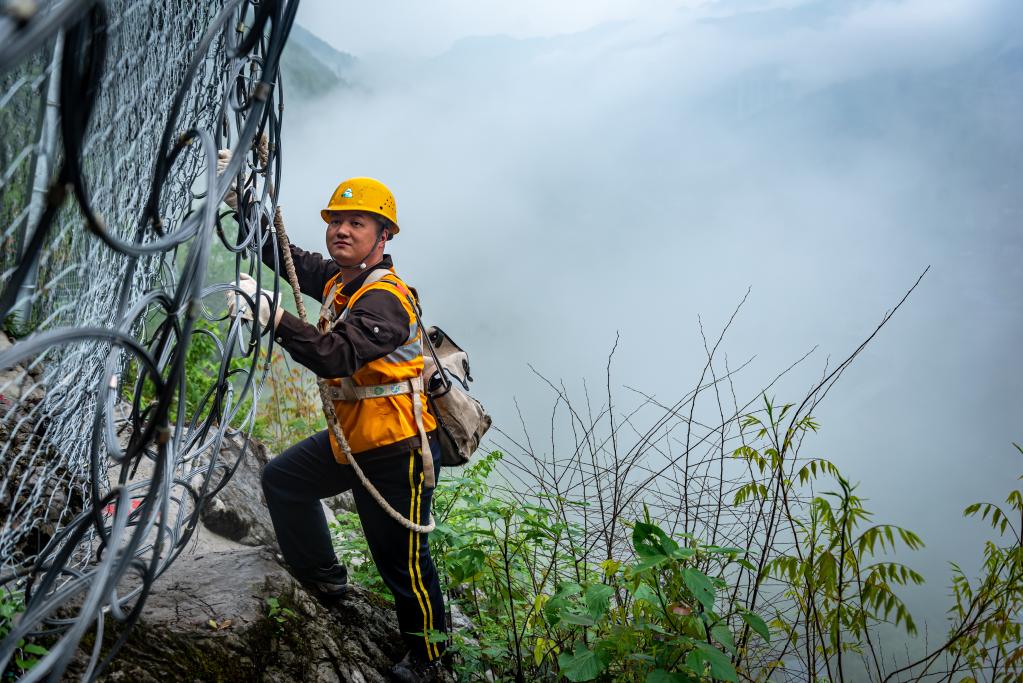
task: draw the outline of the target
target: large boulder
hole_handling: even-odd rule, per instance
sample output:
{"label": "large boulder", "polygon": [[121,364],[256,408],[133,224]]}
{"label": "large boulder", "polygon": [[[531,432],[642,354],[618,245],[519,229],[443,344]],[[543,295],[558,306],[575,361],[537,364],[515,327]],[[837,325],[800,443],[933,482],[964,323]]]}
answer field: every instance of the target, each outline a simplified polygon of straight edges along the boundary
{"label": "large boulder", "polygon": [[[244,434],[236,431],[227,435],[223,441],[219,458],[220,463],[229,466],[233,465],[239,458],[242,448],[246,448],[245,456],[233,475],[223,489],[205,505],[201,513],[201,521],[208,529],[221,536],[247,546],[276,545],[276,538],[260,482],[261,472],[272,456],[266,447],[255,439],[249,438],[247,445]],[[352,495],[350,491],[323,501],[325,514],[329,520],[342,510],[355,511]],[[225,470],[221,470],[219,476],[223,476]]]}
{"label": "large boulder", "polygon": [[400,658],[404,651],[393,610],[379,598],[356,586],[340,604],[328,608],[313,598],[280,566],[268,549],[239,547],[232,550],[181,556],[155,584],[142,616],[128,640],[101,678],[112,682],[165,683],[169,681],[290,681],[383,683],[393,662]]}
{"label": "large boulder", "polygon": [[[232,466],[246,449],[245,455],[227,484],[205,505],[200,514],[202,524],[212,532],[241,544],[251,546],[274,545],[276,538],[260,482],[262,469],[269,460],[267,448],[254,439],[248,439],[240,432],[228,433],[223,442],[219,458],[221,464]],[[226,472],[221,469],[215,477],[223,476]],[[215,479],[212,485],[217,485],[220,479]]]}

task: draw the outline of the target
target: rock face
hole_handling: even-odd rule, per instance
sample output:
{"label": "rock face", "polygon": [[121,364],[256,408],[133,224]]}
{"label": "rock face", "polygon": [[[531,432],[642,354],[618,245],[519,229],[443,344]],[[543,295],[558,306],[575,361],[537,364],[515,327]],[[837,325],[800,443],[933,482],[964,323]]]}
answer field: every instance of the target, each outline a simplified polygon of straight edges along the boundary
{"label": "rock face", "polygon": [[[391,664],[402,656],[404,648],[392,610],[375,596],[355,586],[339,605],[327,608],[311,597],[276,561],[271,551],[259,548],[241,548],[202,555],[181,556],[156,583],[146,605],[142,620],[103,676],[103,681],[161,683],[169,681],[335,681],[384,682]],[[277,600],[278,611],[271,611],[270,600]]]}

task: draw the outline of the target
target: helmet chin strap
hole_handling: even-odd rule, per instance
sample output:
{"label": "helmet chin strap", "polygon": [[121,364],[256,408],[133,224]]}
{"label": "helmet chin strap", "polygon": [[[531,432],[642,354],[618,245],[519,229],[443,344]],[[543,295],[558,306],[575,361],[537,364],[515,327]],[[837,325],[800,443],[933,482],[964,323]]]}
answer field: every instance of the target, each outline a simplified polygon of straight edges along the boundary
{"label": "helmet chin strap", "polygon": [[[366,260],[370,257],[377,247],[375,243],[362,259],[360,259],[360,263],[356,266],[343,266],[343,264],[338,264],[344,267],[357,267],[361,271],[367,270]],[[377,242],[382,242],[386,239],[383,235],[382,230],[379,238]]]}

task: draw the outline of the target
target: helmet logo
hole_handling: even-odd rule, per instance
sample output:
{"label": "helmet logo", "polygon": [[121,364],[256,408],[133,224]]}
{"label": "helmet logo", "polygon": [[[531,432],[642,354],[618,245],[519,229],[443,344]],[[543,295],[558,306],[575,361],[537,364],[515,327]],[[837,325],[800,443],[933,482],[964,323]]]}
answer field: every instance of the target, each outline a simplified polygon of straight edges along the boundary
{"label": "helmet logo", "polygon": [[349,199],[353,198],[353,193],[351,188],[346,188],[340,197]]}

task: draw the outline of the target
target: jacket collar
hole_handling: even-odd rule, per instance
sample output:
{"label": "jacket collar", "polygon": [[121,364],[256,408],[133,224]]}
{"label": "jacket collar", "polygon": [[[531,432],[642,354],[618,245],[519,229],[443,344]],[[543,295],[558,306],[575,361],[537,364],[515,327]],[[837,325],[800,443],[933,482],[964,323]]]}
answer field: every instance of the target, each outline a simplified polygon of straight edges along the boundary
{"label": "jacket collar", "polygon": [[372,272],[379,269],[384,268],[389,270],[393,268],[393,262],[390,254],[385,254],[380,262],[372,267],[368,268],[350,282],[344,284],[341,290],[341,294],[346,297],[350,297],[360,289],[368,276]]}

